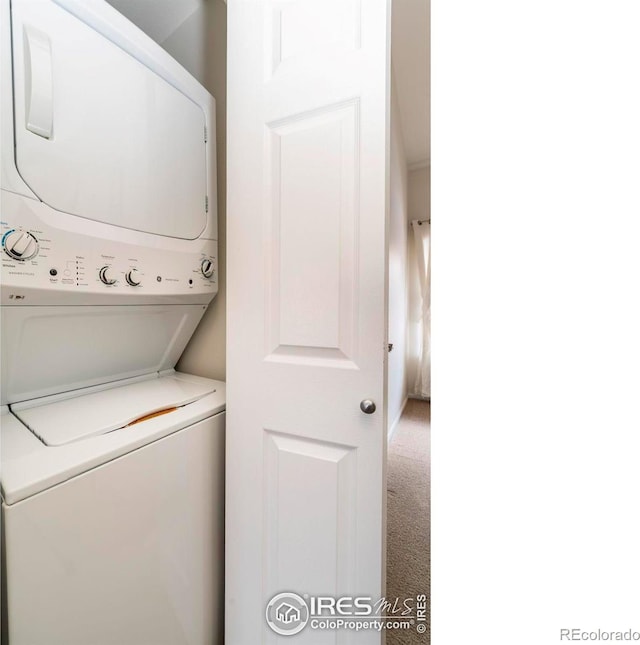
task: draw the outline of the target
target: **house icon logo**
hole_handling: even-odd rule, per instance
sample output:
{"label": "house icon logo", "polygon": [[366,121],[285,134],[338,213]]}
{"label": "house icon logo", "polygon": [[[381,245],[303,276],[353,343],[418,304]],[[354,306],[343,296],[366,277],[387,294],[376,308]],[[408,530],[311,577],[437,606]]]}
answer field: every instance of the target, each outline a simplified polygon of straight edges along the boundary
{"label": "house icon logo", "polygon": [[281,603],[276,610],[276,618],[284,624],[289,624],[295,621],[300,621],[300,610],[286,602]]}
{"label": "house icon logo", "polygon": [[309,619],[309,609],[304,599],[297,594],[288,592],[278,594],[271,599],[266,608],[266,620],[272,631],[280,635],[293,635],[303,630]]}

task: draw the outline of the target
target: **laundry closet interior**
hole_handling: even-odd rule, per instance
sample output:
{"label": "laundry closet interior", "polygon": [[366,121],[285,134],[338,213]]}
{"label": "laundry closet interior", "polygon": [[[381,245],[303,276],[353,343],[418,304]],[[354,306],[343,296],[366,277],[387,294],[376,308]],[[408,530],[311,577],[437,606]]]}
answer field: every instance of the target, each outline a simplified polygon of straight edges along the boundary
{"label": "laundry closet interior", "polygon": [[[1,329],[2,645],[246,645],[278,641],[265,622],[265,605],[278,593],[384,596],[387,577],[387,451],[408,399],[430,399],[424,280],[428,280],[429,242],[414,242],[414,227],[429,224],[428,60],[409,60],[406,47],[394,55],[397,32],[428,55],[428,2],[373,0],[0,0],[2,234]],[[358,634],[358,643],[382,643],[380,633]],[[321,642],[334,642],[335,634],[313,634]],[[415,15],[427,23],[414,29]]]}

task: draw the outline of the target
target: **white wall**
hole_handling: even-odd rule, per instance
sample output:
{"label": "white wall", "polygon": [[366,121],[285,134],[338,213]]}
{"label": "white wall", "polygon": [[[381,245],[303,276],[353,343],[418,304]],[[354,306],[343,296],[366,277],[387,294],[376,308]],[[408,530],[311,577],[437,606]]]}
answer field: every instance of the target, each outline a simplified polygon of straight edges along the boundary
{"label": "white wall", "polygon": [[414,170],[410,165],[408,175],[408,220],[420,219],[430,219],[430,167],[425,165]]}
{"label": "white wall", "polygon": [[407,197],[407,173],[400,117],[394,82],[392,82],[391,113],[390,187],[389,244],[389,298],[388,339],[394,346],[388,357],[388,414],[389,432],[393,430],[402,411],[407,395],[406,364],[407,308],[407,240],[408,236],[407,217],[408,208]]}
{"label": "white wall", "polygon": [[426,166],[421,168],[409,171],[407,184],[408,188],[408,205],[407,214],[408,218],[407,227],[409,235],[408,254],[408,323],[407,344],[407,363],[406,367],[408,396],[417,395],[414,387],[416,379],[418,356],[418,350],[422,333],[420,327],[421,305],[421,298],[418,280],[417,263],[413,234],[409,227],[409,221],[430,219],[430,167]]}
{"label": "white wall", "polygon": [[224,380],[226,375],[226,4],[223,0],[117,0],[107,0],[119,11],[157,42],[193,75],[216,99],[218,221],[219,229],[219,291],[206,313],[178,363],[177,369],[202,376]]}

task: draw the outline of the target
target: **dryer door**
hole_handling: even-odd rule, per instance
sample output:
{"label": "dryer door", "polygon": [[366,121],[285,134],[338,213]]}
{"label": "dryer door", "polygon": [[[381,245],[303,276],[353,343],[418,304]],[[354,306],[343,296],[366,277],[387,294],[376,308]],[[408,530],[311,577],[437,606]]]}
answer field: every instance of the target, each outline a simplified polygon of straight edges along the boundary
{"label": "dryer door", "polygon": [[[13,0],[12,11],[16,162],[19,173],[40,199],[54,209],[86,218],[135,230],[186,239],[196,239],[206,226],[206,199],[205,115],[200,106],[119,46],[50,0]],[[140,32],[136,32],[148,51],[159,47]]]}

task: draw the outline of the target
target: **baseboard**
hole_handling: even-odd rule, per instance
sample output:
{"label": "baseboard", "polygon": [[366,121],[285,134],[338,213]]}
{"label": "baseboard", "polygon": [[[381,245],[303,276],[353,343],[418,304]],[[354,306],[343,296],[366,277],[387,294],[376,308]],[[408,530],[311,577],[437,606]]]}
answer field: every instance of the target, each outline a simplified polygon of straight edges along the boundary
{"label": "baseboard", "polygon": [[396,418],[393,423],[389,428],[387,437],[388,443],[391,441],[396,430],[401,417],[407,404],[409,397],[407,396],[404,400],[400,410]]}

